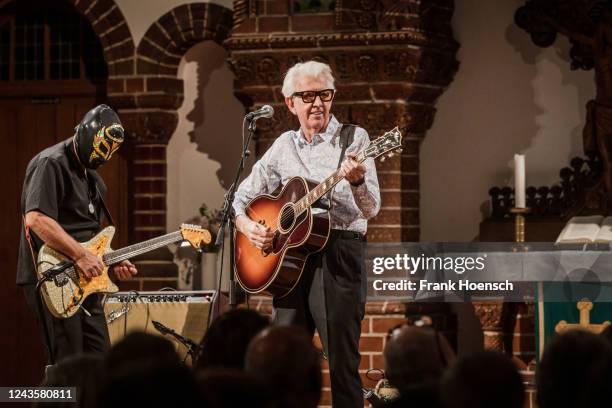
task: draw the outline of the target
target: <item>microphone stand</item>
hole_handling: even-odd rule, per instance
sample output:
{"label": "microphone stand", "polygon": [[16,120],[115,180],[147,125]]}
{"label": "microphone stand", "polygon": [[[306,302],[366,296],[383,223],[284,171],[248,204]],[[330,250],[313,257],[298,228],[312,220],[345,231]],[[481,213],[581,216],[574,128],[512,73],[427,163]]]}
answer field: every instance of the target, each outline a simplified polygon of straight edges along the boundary
{"label": "microphone stand", "polygon": [[218,235],[216,239],[215,246],[220,247],[224,239],[225,224],[229,224],[230,250],[229,292],[229,305],[231,309],[235,309],[237,305],[237,297],[239,289],[238,285],[235,279],[235,274],[234,267],[235,263],[234,254],[234,240],[235,224],[230,216],[232,210],[232,206],[240,177],[244,169],[246,160],[250,154],[248,148],[256,130],[256,118],[245,118],[248,123],[248,133],[246,141],[243,145],[241,157],[234,181],[225,195],[221,222]]}
{"label": "microphone stand", "polygon": [[169,335],[186,347],[188,355],[191,356],[192,362],[196,361],[198,357],[198,353],[200,349],[200,345],[199,345],[190,339],[177,333],[172,329],[155,320],[152,320],[154,327],[157,331],[163,335]]}

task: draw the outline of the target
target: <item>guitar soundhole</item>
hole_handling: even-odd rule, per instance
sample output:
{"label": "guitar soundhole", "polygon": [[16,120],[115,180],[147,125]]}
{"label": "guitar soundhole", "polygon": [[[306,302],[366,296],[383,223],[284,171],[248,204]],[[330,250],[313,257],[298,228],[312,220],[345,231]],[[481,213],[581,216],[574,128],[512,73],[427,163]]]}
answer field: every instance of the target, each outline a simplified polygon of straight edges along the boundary
{"label": "guitar soundhole", "polygon": [[283,208],[280,215],[279,224],[279,230],[285,232],[289,230],[293,225],[295,220],[295,211],[292,205],[290,204]]}

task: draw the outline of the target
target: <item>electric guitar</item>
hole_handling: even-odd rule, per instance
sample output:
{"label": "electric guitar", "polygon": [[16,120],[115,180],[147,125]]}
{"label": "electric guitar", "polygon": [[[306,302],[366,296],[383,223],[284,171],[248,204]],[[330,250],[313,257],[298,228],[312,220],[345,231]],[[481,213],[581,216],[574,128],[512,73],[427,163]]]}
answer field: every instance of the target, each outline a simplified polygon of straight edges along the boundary
{"label": "electric guitar", "polygon": [[186,240],[195,248],[199,250],[201,243],[208,244],[211,240],[211,236],[208,230],[203,229],[199,226],[187,224],[182,224],[180,230],[117,250],[111,250],[110,244],[116,229],[111,226],[105,228],[90,240],[81,244],[90,252],[101,258],[105,266],[101,275],[88,279],[61,253],[43,244],[37,258],[37,273],[39,279],[46,279],[42,284],[41,291],[45,302],[51,314],[57,318],[67,318],[75,314],[89,295],[96,293],[113,293],[118,291],[118,287],[110,280],[108,272],[109,267],[136,256],[170,244]]}
{"label": "electric guitar", "polygon": [[[270,228],[274,232],[274,236],[271,249],[264,251],[254,246],[244,234],[236,231],[234,251],[235,259],[235,275],[238,282],[245,291],[252,294],[263,292],[279,297],[284,297],[295,287],[301,276],[308,256],[321,250],[327,242],[331,230],[328,212],[313,214],[310,207],[338,183],[343,179],[338,170],[316,187],[300,176],[289,180],[287,184],[271,195],[263,194],[256,197],[247,204],[245,212],[250,219]],[[401,133],[397,127],[375,140],[354,158],[359,164],[369,158],[377,158],[383,155],[393,156],[393,151],[401,151]]]}

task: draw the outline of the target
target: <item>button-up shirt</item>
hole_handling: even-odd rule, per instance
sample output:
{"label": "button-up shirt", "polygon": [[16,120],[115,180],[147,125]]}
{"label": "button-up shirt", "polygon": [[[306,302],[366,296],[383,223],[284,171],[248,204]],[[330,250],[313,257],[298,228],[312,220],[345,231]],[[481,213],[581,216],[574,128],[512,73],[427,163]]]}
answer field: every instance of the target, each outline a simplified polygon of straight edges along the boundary
{"label": "button-up shirt", "polygon": [[[245,208],[254,197],[261,194],[268,194],[276,190],[280,185],[284,185],[293,177],[300,176],[309,181],[319,184],[337,170],[342,148],[339,142],[341,125],[333,114],[324,132],[314,135],[310,144],[304,137],[301,131],[290,130],[279,136],[265,154],[255,163],[249,176],[242,182],[237,190],[233,206],[236,216],[245,214]],[[334,187],[331,197],[330,219],[332,228],[367,233],[367,220],[375,216],[380,208],[380,194],[374,159],[368,158],[362,163],[366,166],[365,182],[357,186],[352,186],[345,178]],[[363,128],[357,127],[354,134],[354,139],[351,145],[347,147],[345,155],[355,155],[371,143],[368,134]]]}

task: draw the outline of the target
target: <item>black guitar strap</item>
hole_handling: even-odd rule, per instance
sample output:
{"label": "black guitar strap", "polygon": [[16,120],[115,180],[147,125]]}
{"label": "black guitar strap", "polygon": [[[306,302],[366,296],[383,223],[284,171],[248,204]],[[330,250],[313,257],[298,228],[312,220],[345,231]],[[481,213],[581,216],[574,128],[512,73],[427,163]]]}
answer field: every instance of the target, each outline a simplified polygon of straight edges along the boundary
{"label": "black guitar strap", "polygon": [[96,186],[95,186],[97,194],[100,199],[100,201],[101,205],[106,217],[109,222],[109,224],[114,226],[115,224],[112,216],[106,205],[105,201],[103,197],[98,188],[98,187],[96,182]]}
{"label": "black guitar strap", "polygon": [[107,219],[110,225],[115,225],[114,220],[110,212],[107,207],[104,199],[98,187],[97,179],[90,173],[88,176],[93,184],[94,184],[95,192],[96,196],[99,198],[101,206],[105,216]]}
{"label": "black guitar strap", "polygon": [[[352,124],[343,124],[340,131],[339,140],[339,146],[341,147],[341,151],[337,165],[337,169],[339,169],[344,159],[346,150],[354,141],[354,134],[357,126]],[[326,201],[330,204],[326,205],[322,204],[322,199],[319,200],[319,205],[322,207],[326,207],[327,210],[331,209],[333,194],[335,187],[326,194]]]}
{"label": "black guitar strap", "polygon": [[354,139],[354,134],[357,126],[352,124],[343,124],[340,132],[339,139],[340,146],[342,150],[341,151],[337,168],[339,169],[342,162],[344,158],[347,147],[353,143]]}

